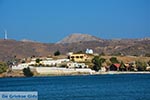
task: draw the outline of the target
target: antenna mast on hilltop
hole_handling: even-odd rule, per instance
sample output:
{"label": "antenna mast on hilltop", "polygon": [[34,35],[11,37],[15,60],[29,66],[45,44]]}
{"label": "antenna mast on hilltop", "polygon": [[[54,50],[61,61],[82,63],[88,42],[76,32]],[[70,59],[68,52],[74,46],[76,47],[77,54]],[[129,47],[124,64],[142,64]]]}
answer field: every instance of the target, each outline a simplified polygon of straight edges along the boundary
{"label": "antenna mast on hilltop", "polygon": [[7,30],[4,31],[5,36],[4,39],[7,40],[8,39],[7,34]]}

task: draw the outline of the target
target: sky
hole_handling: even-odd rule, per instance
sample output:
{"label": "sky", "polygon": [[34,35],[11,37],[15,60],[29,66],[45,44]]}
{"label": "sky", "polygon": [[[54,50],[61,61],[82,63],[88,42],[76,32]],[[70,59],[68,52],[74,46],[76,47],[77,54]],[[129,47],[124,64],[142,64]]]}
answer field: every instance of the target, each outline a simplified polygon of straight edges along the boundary
{"label": "sky", "polygon": [[141,38],[150,37],[150,0],[0,0],[0,38],[4,38],[4,30],[7,30],[9,39],[21,40],[24,39],[32,40],[45,43],[53,43],[59,41],[65,37],[73,33],[80,33],[89,34],[101,38],[105,39],[128,38]]}

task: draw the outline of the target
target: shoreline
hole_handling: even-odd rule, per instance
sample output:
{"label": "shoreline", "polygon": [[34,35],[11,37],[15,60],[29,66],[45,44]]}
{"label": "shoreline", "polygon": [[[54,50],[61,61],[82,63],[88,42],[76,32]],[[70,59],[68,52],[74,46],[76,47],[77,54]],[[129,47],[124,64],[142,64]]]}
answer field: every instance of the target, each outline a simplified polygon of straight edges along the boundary
{"label": "shoreline", "polygon": [[58,76],[58,77],[61,76],[88,76],[101,75],[115,75],[128,74],[150,74],[150,72],[96,72],[98,73],[90,74],[70,74],[66,75],[68,74],[60,75],[49,75],[51,74],[47,75],[37,75],[32,77],[51,77],[55,76],[53,77]]}
{"label": "shoreline", "polygon": [[111,71],[107,72],[100,72],[100,74],[150,74],[150,72],[146,71],[136,71],[138,72],[132,71],[121,71],[123,72],[119,71]]}
{"label": "shoreline", "polygon": [[[124,74],[150,74],[150,72],[143,71],[137,72],[120,72],[114,71],[111,71],[107,72],[96,72],[91,74],[89,73],[80,73],[82,72],[78,73],[80,72],[74,73],[68,73],[70,74],[66,73],[61,73],[57,74],[59,73],[53,74],[48,73],[50,74],[37,74],[31,77],[44,77],[55,76],[59,76],[57,77],[62,76],[82,76],[86,75],[84,76],[89,75],[115,75],[119,74],[117,75],[121,74],[119,75]],[[0,78],[27,78],[25,76],[21,75],[16,75],[16,76],[12,74],[12,75],[7,76],[5,72],[4,76],[3,74],[0,74]]]}

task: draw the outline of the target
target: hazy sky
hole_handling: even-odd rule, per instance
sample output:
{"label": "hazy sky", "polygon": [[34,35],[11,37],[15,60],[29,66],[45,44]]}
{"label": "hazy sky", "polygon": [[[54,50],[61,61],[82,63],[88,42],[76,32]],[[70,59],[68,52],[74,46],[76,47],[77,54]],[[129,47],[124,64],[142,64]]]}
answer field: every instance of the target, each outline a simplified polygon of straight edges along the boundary
{"label": "hazy sky", "polygon": [[28,39],[43,42],[54,42],[58,41],[68,35],[72,33],[85,33],[93,35],[98,37],[107,39],[118,38],[137,38],[150,37],[150,0],[0,0],[0,38],[4,38],[4,34],[3,30],[6,29],[8,32],[8,38],[19,40],[24,39]]}

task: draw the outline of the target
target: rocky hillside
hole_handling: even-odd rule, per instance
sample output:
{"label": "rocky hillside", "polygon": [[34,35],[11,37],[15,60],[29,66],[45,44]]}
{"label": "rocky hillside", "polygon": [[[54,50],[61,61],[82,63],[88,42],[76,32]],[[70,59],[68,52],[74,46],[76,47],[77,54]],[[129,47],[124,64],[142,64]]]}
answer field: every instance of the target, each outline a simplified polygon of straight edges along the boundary
{"label": "rocky hillside", "polygon": [[72,34],[68,36],[62,40],[57,43],[63,43],[61,44],[68,43],[72,43],[81,42],[92,41],[96,41],[103,42],[103,40],[94,36],[93,36],[86,34],[85,34],[76,33]]}
{"label": "rocky hillside", "polygon": [[9,60],[15,57],[20,58],[35,56],[44,56],[49,55],[52,51],[50,49],[52,45],[53,44],[46,44],[34,42],[25,42],[13,40],[0,40],[0,61],[4,61]]}
{"label": "rocky hillside", "polygon": [[57,50],[59,50],[62,54],[66,54],[67,52],[74,51],[72,52],[84,51],[88,48],[93,49],[95,53],[101,53],[117,55],[119,54],[128,55],[141,55],[150,54],[150,40],[149,38],[139,39],[125,39],[111,40],[107,40],[101,39],[88,35],[76,34],[74,34],[67,37],[63,40],[58,43],[54,44],[53,42],[53,44],[33,42],[27,41],[29,42],[24,41],[8,40],[0,40],[0,61],[7,61],[14,58],[21,58],[35,56],[44,56],[53,55],[53,53]]}

